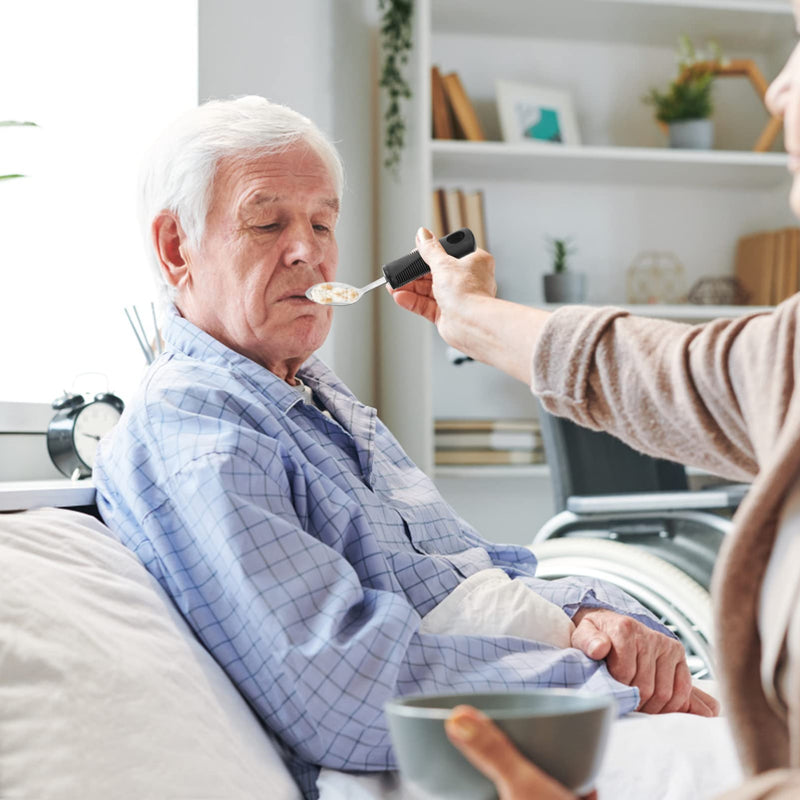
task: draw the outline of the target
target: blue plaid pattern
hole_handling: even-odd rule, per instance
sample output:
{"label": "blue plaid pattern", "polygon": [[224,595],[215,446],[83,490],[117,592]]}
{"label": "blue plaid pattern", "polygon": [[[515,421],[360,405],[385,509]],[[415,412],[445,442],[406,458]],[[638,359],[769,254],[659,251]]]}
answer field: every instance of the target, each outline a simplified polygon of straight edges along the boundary
{"label": "blue plaid pattern", "polygon": [[167,350],[152,367],[117,427],[101,444],[94,473],[100,511],[108,525],[158,579],[200,638],[281,744],[287,761],[306,797],[314,797],[318,765],[347,770],[387,770],[395,766],[382,706],[393,696],[417,692],[516,689],[528,687],[580,687],[617,696],[621,714],[637,707],[638,691],[612,680],[605,667],[580,653],[513,637],[421,635],[419,620],[467,577],[490,566],[502,568],[572,614],[583,604],[626,612],[660,630],[644,609],[613,586],[584,579],[546,581],[535,578],[535,557],[525,548],[486,542],[444,502],[430,479],[412,463],[372,409],[361,404],[323,363],[312,356],[298,374],[330,413],[330,419],[274,374],[220,343],[172,311],[166,325]]}

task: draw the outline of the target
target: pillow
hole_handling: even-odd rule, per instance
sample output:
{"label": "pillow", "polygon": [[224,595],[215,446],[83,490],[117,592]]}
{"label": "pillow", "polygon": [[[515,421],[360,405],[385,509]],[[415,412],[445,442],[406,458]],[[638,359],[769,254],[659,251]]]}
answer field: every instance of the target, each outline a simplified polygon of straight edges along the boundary
{"label": "pillow", "polygon": [[101,523],[90,516],[71,511],[47,508],[0,516],[0,795],[10,798],[105,800],[190,799],[300,798],[299,791],[257,718],[210,655],[203,649],[163,591],[131,552],[118,543]]}

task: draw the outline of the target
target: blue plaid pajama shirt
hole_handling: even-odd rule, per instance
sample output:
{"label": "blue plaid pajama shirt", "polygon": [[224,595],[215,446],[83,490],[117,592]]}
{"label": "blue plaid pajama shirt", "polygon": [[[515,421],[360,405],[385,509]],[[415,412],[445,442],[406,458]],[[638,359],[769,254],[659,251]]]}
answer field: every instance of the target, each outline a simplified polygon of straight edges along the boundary
{"label": "blue plaid pajama shirt", "polygon": [[382,707],[393,696],[419,692],[575,687],[615,694],[621,714],[636,708],[639,692],[612,679],[603,662],[594,662],[576,649],[562,649],[515,637],[426,635],[418,633],[420,619],[468,576],[493,566],[524,582],[571,615],[582,605],[610,608],[631,615],[658,630],[663,630],[637,603],[613,586],[588,579],[541,580],[534,577],[536,560],[527,548],[485,542],[442,498],[431,480],[411,462],[372,408],[362,405],[321,361],[313,356],[297,373],[332,416],[303,401],[299,392],[263,367],[221,344],[172,310],[165,325],[166,352],[153,364],[114,432],[101,443],[94,473],[99,508],[106,523],[160,582],[204,644],[279,741],[292,774],[307,797],[314,797],[319,765],[344,770],[387,770],[396,767]]}

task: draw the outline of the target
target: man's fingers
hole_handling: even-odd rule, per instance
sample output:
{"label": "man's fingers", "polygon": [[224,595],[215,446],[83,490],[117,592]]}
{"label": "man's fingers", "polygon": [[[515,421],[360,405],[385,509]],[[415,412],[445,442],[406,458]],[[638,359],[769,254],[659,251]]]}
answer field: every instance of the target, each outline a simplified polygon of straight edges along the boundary
{"label": "man's fingers", "polygon": [[654,711],[650,713],[670,713],[688,710],[688,705],[692,690],[692,681],[690,672],[683,653],[683,649],[681,645],[680,659],[675,668],[673,685],[671,691],[671,696],[666,699],[659,711]]}
{"label": "man's fingers", "polygon": [[578,624],[572,634],[571,641],[572,646],[583,651],[586,655],[594,660],[601,660],[608,656],[612,648],[612,642],[609,636],[598,628],[589,618],[584,618]]}
{"label": "man's fingers", "polygon": [[688,713],[710,717],[718,716],[720,709],[719,701],[712,696],[693,686],[689,696]]}

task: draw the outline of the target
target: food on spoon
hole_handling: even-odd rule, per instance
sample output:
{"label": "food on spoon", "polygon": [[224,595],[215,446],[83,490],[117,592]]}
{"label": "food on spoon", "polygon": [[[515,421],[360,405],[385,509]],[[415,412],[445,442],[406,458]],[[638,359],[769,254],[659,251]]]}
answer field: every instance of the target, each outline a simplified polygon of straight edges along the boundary
{"label": "food on spoon", "polygon": [[355,288],[345,284],[327,283],[322,283],[311,286],[306,295],[313,301],[322,304],[337,304],[354,302],[359,296],[359,291]]}

